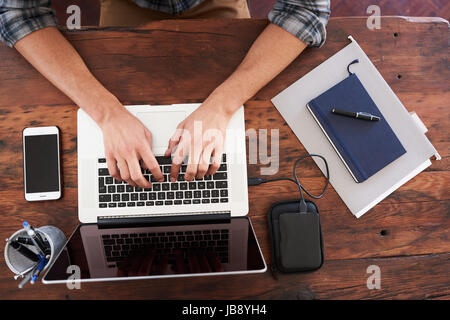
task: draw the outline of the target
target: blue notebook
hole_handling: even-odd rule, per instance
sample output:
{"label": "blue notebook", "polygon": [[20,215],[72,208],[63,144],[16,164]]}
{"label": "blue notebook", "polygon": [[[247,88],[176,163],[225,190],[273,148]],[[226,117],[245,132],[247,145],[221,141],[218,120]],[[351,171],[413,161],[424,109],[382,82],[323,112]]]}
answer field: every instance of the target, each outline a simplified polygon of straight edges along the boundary
{"label": "blue notebook", "polygon": [[[361,183],[407,152],[406,151],[354,72],[350,73],[348,77],[309,102],[307,107],[336,151],[355,181]],[[380,117],[380,121],[369,121],[342,116],[330,112],[333,108],[356,112],[365,112]]]}

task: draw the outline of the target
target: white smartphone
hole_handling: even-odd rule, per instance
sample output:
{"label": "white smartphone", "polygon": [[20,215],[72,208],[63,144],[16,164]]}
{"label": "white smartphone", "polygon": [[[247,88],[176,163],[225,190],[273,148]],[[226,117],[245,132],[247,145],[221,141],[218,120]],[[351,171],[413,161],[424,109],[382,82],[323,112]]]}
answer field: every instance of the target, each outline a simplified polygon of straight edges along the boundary
{"label": "white smartphone", "polygon": [[32,127],[23,129],[23,148],[24,170],[24,185],[25,199],[29,201],[55,200],[61,197],[60,161],[59,140],[59,129],[55,126],[47,127]]}

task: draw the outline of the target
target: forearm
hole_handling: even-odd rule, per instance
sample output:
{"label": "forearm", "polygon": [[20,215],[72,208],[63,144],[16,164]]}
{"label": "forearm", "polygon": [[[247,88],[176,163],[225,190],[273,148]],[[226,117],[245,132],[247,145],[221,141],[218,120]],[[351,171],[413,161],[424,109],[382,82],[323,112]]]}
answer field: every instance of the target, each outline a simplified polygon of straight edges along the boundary
{"label": "forearm", "polygon": [[121,108],[121,105],[114,95],[104,88],[99,82],[91,73],[79,55],[71,45],[55,27],[49,27],[34,32],[23,38],[16,43],[15,47],[24,57],[33,66],[45,77],[79,106],[83,109],[98,123],[107,118],[109,111],[115,108]]}
{"label": "forearm", "polygon": [[244,59],[237,69],[212,93],[208,99],[213,99],[217,101],[225,101],[224,105],[220,107],[225,108],[227,113],[232,114],[244,103],[253,96],[263,87],[274,78],[283,70],[305,49],[307,45],[283,29],[271,23],[255,41]]}

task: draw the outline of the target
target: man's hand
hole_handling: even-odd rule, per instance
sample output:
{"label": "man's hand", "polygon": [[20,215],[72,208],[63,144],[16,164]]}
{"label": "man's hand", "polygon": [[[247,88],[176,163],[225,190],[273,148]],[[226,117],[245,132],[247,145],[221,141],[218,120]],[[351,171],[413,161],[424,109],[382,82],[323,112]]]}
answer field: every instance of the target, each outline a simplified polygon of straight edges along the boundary
{"label": "man's hand", "polygon": [[110,175],[118,180],[123,180],[133,186],[137,186],[148,189],[151,185],[149,181],[145,179],[141,171],[140,160],[142,160],[143,166],[149,169],[157,181],[163,181],[164,179],[157,161],[152,152],[152,134],[140,121],[121,106],[118,108],[110,108],[113,110],[103,119],[99,123],[103,133],[106,159],[108,168]]}
{"label": "man's hand", "polygon": [[203,104],[178,125],[177,130],[171,138],[164,156],[169,156],[174,153],[171,167],[170,180],[173,182],[177,180],[178,174],[183,161],[187,157],[189,158],[184,180],[191,181],[195,178],[201,179],[206,175],[214,174],[220,166],[223,152],[227,125],[232,115],[224,108],[222,108],[222,103],[214,99],[207,99]]}

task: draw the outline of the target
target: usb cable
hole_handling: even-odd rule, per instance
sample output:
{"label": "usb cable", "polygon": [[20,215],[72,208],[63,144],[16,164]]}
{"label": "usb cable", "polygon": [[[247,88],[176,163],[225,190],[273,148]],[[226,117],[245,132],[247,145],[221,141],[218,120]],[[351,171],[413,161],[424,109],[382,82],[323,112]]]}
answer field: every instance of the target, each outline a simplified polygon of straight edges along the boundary
{"label": "usb cable", "polygon": [[[248,178],[248,186],[256,186],[265,183],[269,182],[282,181],[289,181],[294,183],[298,186],[300,195],[300,211],[302,212],[306,211],[307,206],[304,198],[302,190],[312,198],[319,199],[323,197],[329,184],[329,170],[328,165],[326,160],[323,156],[316,154],[308,154],[297,159],[294,164],[293,169],[293,175],[294,179],[290,178],[286,178],[266,179],[255,177],[257,178]],[[322,192],[318,196],[312,194],[302,186],[297,176],[296,172],[296,168],[299,162],[308,157],[312,158],[313,157],[318,157],[322,159],[325,165],[326,169],[326,183],[324,188]]]}

